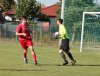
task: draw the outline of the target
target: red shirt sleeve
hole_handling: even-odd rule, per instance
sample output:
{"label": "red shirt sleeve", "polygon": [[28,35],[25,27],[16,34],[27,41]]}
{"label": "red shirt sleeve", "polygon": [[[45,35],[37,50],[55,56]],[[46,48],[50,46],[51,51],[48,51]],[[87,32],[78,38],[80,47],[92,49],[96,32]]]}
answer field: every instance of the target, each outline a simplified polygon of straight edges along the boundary
{"label": "red shirt sleeve", "polygon": [[16,28],[16,32],[20,33],[21,32],[21,28],[20,23]]}

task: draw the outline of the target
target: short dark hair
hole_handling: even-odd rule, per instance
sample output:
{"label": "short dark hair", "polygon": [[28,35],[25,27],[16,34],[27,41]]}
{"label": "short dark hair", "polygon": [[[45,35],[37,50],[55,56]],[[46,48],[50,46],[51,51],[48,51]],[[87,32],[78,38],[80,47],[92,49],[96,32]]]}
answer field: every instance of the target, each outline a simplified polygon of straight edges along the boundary
{"label": "short dark hair", "polygon": [[27,19],[27,17],[26,16],[22,16],[22,19]]}
{"label": "short dark hair", "polygon": [[58,19],[58,21],[62,24],[63,23],[63,19]]}

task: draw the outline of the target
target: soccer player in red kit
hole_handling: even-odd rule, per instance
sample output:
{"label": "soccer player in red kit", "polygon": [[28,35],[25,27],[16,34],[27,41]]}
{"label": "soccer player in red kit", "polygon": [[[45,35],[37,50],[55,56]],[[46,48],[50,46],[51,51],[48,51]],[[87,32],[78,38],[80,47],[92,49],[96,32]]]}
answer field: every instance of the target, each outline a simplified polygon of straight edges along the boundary
{"label": "soccer player in red kit", "polygon": [[23,49],[24,58],[24,62],[27,64],[28,63],[27,56],[27,50],[28,46],[31,51],[33,59],[35,65],[37,65],[37,61],[35,52],[33,48],[33,45],[32,40],[30,34],[31,33],[32,33],[29,29],[29,25],[27,21],[27,17],[23,16],[21,22],[17,27],[16,30],[16,34],[19,38],[19,40],[20,44]]}

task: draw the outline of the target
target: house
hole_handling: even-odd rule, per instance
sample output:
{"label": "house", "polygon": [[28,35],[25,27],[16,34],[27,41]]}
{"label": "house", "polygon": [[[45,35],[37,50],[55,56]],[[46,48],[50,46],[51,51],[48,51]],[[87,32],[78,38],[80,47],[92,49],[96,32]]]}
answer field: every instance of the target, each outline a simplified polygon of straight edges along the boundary
{"label": "house", "polygon": [[[43,24],[46,24],[45,26],[47,27],[47,24],[49,24],[48,26],[49,26],[49,28],[51,32],[56,29],[55,28],[56,26],[55,25],[56,25],[56,16],[57,16],[58,5],[56,4],[47,7],[43,5],[41,6],[41,13],[44,14],[49,17],[49,23],[43,23]],[[15,15],[16,11],[7,11],[7,12],[5,12],[3,14],[5,14],[6,16],[5,19],[11,21],[12,20],[13,21],[14,18],[14,15]],[[12,18],[11,20],[10,18]],[[9,17],[11,17],[9,18]],[[40,23],[38,22],[38,23]],[[8,17],[9,16],[9,17]],[[37,20],[37,19],[36,19]],[[40,24],[39,25],[40,25]]]}
{"label": "house", "polygon": [[57,15],[58,5],[56,4],[49,6],[41,9],[41,13],[42,13],[48,16],[50,21],[50,28],[51,32],[57,31],[56,30],[56,25],[55,27],[56,23],[56,19]]}
{"label": "house", "polygon": [[50,17],[56,17],[57,16],[57,12],[56,14],[58,7],[58,5],[56,4],[43,8],[41,8],[41,13],[42,13]]}
{"label": "house", "polygon": [[15,11],[9,10],[11,11],[3,12],[3,16],[4,15],[6,20],[9,21],[14,21],[16,19],[15,16]]}

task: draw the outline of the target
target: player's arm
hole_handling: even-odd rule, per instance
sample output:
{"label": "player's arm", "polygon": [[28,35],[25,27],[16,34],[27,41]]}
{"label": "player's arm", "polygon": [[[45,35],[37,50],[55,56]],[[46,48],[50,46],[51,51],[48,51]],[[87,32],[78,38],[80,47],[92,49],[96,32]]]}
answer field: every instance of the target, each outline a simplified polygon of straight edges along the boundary
{"label": "player's arm", "polygon": [[26,36],[26,34],[24,33],[20,33],[16,32],[16,35],[19,36]]}
{"label": "player's arm", "polygon": [[26,36],[26,34],[24,33],[19,32],[21,31],[21,28],[19,24],[16,29],[16,33],[14,33],[18,36]]}
{"label": "player's arm", "polygon": [[59,38],[63,38],[65,34],[65,30],[60,30],[59,32],[55,32],[55,33],[54,37],[58,39]]}

